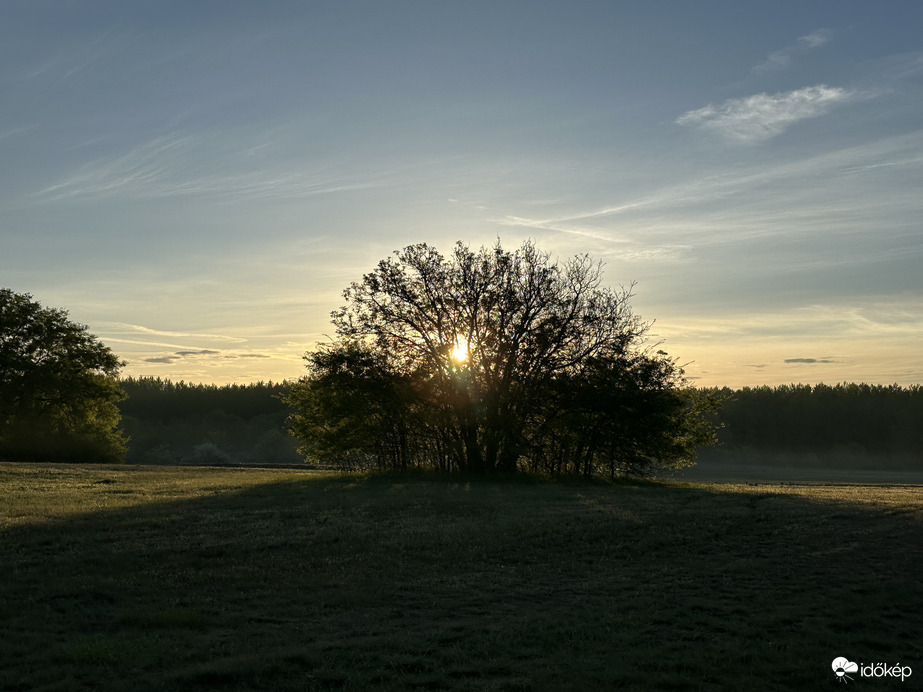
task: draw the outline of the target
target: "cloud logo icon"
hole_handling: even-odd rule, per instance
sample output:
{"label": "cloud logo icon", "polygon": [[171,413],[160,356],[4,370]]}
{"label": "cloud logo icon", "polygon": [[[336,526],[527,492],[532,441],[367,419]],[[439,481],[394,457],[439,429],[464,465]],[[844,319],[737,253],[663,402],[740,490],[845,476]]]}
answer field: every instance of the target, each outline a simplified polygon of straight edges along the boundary
{"label": "cloud logo icon", "polygon": [[845,682],[845,679],[853,679],[846,674],[858,672],[858,665],[843,657],[838,657],[833,660],[832,664],[832,668],[839,681]]}

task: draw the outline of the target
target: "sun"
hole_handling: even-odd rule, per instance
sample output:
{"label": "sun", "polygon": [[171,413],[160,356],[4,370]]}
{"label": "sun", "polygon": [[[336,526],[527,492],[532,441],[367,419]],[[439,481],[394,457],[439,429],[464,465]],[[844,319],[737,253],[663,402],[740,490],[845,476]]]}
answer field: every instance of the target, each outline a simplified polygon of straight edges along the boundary
{"label": "sun", "polygon": [[468,359],[469,353],[469,345],[467,340],[463,337],[457,337],[453,348],[451,352],[451,359],[459,363],[463,363]]}

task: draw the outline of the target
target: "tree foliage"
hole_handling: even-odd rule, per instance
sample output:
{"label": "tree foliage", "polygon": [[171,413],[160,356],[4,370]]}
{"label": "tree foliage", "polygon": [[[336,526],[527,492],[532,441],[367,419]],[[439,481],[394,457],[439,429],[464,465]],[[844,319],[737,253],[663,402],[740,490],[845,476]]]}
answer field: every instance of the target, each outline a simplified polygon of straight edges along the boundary
{"label": "tree foliage", "polygon": [[125,454],[125,440],[118,428],[120,418],[117,403],[123,396],[117,377],[122,362],[82,325],[71,322],[64,310],[43,307],[28,294],[18,294],[8,289],[0,289],[0,459],[43,461],[121,461]]}
{"label": "tree foliage", "polygon": [[310,374],[295,385],[289,399],[296,411],[291,426],[307,454],[349,466],[371,464],[394,468],[424,466],[475,473],[514,472],[522,469],[551,473],[644,473],[659,465],[680,466],[692,460],[697,446],[711,441],[712,433],[702,414],[710,397],[691,397],[683,387],[682,370],[665,353],[645,347],[648,326],[630,311],[631,289],[612,290],[602,285],[601,266],[582,255],[559,264],[527,242],[515,252],[504,251],[500,245],[475,251],[459,242],[448,259],[426,244],[408,246],[344,291],[345,305],[332,314],[338,339],[306,355]]}

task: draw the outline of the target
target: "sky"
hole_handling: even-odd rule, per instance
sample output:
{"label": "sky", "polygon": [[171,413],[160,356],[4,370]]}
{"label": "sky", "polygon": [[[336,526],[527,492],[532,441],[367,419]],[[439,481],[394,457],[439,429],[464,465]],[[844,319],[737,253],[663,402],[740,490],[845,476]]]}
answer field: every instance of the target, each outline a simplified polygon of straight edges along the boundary
{"label": "sky", "polygon": [[791,1],[415,1],[0,0],[0,285],[68,312],[127,362],[122,374],[221,384],[297,378],[304,374],[303,354],[334,335],[329,313],[342,305],[342,290],[400,247],[425,242],[449,253],[455,242],[516,248],[528,238],[560,260],[585,252],[604,263],[606,285],[634,286],[633,311],[652,323],[649,341],[679,360],[693,385],[732,387],[826,382],[923,384],[923,2]]}

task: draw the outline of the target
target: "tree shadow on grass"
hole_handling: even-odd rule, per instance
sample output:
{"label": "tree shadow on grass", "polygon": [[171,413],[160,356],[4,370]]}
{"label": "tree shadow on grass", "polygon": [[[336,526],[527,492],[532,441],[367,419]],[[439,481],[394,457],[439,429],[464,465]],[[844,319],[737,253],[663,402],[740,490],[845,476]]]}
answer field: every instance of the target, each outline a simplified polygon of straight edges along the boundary
{"label": "tree shadow on grass", "polygon": [[[921,521],[923,502],[908,488],[796,488],[476,482],[395,477],[294,476],[284,480],[194,497],[77,514],[0,532],[0,610],[6,630],[0,684],[3,689],[658,689],[819,689],[837,683],[829,662],[841,655],[857,661],[903,663],[923,674],[918,613],[923,612]],[[87,507],[107,493],[132,492],[131,476],[87,488]]]}

